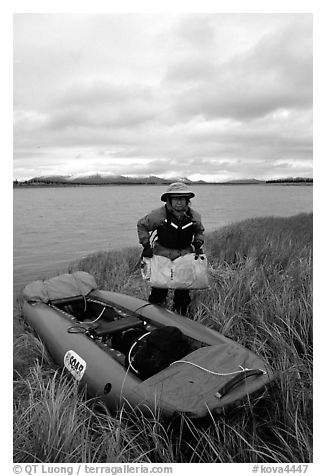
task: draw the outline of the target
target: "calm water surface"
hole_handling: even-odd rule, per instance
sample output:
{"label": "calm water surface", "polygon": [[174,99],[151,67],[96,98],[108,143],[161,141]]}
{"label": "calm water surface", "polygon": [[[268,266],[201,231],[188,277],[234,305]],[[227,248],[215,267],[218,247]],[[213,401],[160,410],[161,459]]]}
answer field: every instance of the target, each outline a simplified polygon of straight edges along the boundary
{"label": "calm water surface", "polygon": [[[14,292],[18,291],[30,281],[45,278],[57,271],[65,271],[68,264],[96,251],[117,249],[138,244],[136,229],[137,220],[151,210],[163,205],[159,198],[166,189],[166,185],[122,185],[120,186],[94,186],[46,188],[28,188],[14,189]],[[222,226],[248,218],[263,216],[290,216],[303,212],[313,212],[313,186],[262,185],[196,185],[192,187],[196,195],[191,206],[201,214],[206,231],[212,231]]]}

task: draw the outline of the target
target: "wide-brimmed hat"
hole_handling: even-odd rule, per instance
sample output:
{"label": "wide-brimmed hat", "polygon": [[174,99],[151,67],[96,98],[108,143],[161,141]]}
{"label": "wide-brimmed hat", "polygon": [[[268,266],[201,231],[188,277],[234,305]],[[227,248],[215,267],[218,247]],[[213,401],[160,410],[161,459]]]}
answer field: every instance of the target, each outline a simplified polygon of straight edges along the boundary
{"label": "wide-brimmed hat", "polygon": [[175,197],[180,196],[184,197],[191,198],[195,197],[195,193],[191,191],[185,183],[181,182],[176,182],[171,184],[170,184],[166,192],[162,194],[161,199],[161,201],[166,202],[168,197]]}

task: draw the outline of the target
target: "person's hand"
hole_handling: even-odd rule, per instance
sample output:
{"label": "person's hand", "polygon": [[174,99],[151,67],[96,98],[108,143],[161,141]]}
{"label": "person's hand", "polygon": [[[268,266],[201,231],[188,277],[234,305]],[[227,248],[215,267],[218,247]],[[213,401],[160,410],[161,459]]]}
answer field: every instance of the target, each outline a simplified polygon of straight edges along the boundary
{"label": "person's hand", "polygon": [[153,248],[149,245],[151,244],[146,244],[148,245],[145,245],[142,253],[142,257],[151,258],[153,257]]}
{"label": "person's hand", "polygon": [[204,257],[200,255],[203,255],[204,253],[202,248],[198,248],[196,249],[195,250],[195,260],[197,260],[200,256],[202,260],[203,258],[204,260]]}
{"label": "person's hand", "polygon": [[196,241],[193,243],[195,255],[195,259],[196,261],[199,257],[199,256],[204,254],[202,247],[203,243],[202,241]]}

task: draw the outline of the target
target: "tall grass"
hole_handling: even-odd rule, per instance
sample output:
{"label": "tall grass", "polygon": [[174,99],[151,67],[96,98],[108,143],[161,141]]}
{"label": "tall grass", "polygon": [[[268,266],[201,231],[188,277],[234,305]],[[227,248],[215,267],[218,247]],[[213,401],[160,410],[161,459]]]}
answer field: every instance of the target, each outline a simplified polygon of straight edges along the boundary
{"label": "tall grass", "polygon": [[[111,415],[99,402],[87,399],[70,378],[54,366],[42,343],[28,331],[15,340],[14,423],[14,461],[19,462],[152,462],[158,463],[179,462],[312,462],[312,214],[304,214],[288,218],[264,218],[247,220],[221,229],[207,235],[205,248],[210,264],[211,289],[193,293],[192,318],[216,330],[246,346],[264,358],[274,370],[277,379],[261,394],[254,396],[221,416],[197,422],[181,417],[169,423],[162,421],[157,413],[150,418],[126,414],[123,409],[119,415]],[[88,257],[70,268],[85,270],[95,276],[100,288],[131,294],[146,299],[149,290],[141,279],[138,264],[140,249],[130,248],[117,252],[101,252]]]}

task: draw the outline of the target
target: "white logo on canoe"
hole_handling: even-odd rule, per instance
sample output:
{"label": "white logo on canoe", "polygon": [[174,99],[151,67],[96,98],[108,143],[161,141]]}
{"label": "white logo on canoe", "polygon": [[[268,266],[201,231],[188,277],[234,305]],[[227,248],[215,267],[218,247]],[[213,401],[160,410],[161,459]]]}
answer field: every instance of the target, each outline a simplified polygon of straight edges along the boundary
{"label": "white logo on canoe", "polygon": [[64,365],[77,381],[80,381],[82,378],[86,369],[86,363],[77,353],[72,350],[68,350],[70,351],[67,351],[64,357]]}

